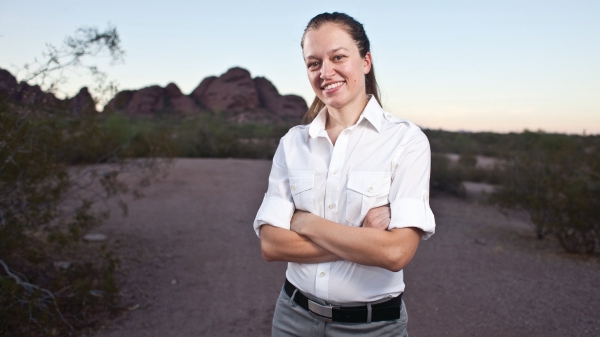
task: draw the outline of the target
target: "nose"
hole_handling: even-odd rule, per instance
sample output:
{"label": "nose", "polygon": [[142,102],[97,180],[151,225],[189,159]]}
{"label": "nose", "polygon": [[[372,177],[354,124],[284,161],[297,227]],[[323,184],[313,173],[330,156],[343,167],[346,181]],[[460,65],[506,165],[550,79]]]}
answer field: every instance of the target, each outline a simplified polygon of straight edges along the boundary
{"label": "nose", "polygon": [[328,60],[324,60],[321,66],[320,73],[320,78],[324,80],[326,80],[332,78],[335,72],[333,68],[333,66]]}

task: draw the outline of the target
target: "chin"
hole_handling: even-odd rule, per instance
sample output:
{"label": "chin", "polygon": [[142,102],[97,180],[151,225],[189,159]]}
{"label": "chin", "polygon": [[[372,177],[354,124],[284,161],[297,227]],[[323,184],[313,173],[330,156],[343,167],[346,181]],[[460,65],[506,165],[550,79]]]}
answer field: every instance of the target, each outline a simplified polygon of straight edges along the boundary
{"label": "chin", "polygon": [[329,97],[327,98],[323,97],[325,98],[320,98],[323,103],[327,106],[336,109],[340,109],[344,107],[351,102],[351,100],[346,98],[338,97]]}

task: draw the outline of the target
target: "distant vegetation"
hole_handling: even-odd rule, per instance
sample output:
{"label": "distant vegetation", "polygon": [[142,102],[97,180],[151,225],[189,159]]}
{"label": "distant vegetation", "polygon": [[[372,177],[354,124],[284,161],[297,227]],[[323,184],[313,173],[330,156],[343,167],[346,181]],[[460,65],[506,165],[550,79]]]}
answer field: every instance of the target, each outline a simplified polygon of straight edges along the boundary
{"label": "distant vegetation", "polygon": [[586,136],[578,135],[571,135],[552,133],[548,133],[541,131],[531,131],[525,130],[524,132],[516,133],[468,132],[454,132],[439,130],[425,129],[424,132],[428,136],[433,153],[444,153],[472,154],[507,159],[513,152],[528,151],[535,150],[540,142],[546,144],[543,146],[550,149],[555,148],[564,142],[575,142],[584,147],[592,147],[597,148],[600,144],[600,135],[590,135]]}
{"label": "distant vegetation", "polygon": [[133,117],[114,112],[101,114],[98,118],[105,132],[114,134],[110,142],[122,146],[122,155],[131,158],[145,158],[153,155],[149,151],[154,148],[148,145],[149,140],[156,141],[160,139],[161,149],[168,149],[169,155],[173,157],[204,158],[225,158],[230,157],[239,158],[272,159],[280,138],[288,131],[290,126],[286,125],[271,125],[255,122],[239,123],[228,119],[218,113],[206,111],[193,117],[165,116],[157,118]]}
{"label": "distant vegetation", "polygon": [[[495,192],[490,196],[489,201],[506,211],[510,210],[524,213],[528,216],[536,236],[541,239],[548,235],[554,235],[566,251],[572,253],[593,253],[599,249],[600,241],[600,135],[584,136],[525,131],[521,133],[498,134],[490,133],[457,133],[435,130],[426,130],[434,153],[432,157],[432,190],[451,192],[457,195],[464,195],[463,181],[474,181],[485,182],[497,185]],[[492,156],[499,160],[498,165],[491,169],[475,168],[472,163],[474,155]],[[461,158],[457,163],[452,163],[443,153],[459,153]]]}

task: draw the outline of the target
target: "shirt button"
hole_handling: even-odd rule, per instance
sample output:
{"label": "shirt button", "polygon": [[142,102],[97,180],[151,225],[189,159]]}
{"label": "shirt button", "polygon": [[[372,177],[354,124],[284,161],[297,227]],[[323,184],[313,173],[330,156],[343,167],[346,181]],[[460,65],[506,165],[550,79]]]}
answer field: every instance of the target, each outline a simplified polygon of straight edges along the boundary
{"label": "shirt button", "polygon": [[337,172],[337,170],[335,169],[333,169],[332,173],[334,176]]}
{"label": "shirt button", "polygon": [[392,115],[391,114],[387,114],[386,116],[388,119],[392,118]]}
{"label": "shirt button", "polygon": [[325,275],[325,272],[322,272],[318,275],[322,278],[325,277],[326,273]]}
{"label": "shirt button", "polygon": [[373,192],[374,188],[372,186],[368,188],[369,193],[370,192]]}
{"label": "shirt button", "polygon": [[292,192],[293,191],[295,190],[295,186],[293,184],[291,187]]}
{"label": "shirt button", "polygon": [[334,205],[332,204],[331,203],[328,207],[330,210],[334,208]]}

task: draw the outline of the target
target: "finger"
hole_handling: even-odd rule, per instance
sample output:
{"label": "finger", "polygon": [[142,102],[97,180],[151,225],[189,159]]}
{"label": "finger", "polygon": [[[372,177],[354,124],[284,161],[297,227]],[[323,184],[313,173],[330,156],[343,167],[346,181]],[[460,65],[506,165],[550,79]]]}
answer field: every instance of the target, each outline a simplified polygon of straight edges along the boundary
{"label": "finger", "polygon": [[386,218],[381,221],[381,226],[385,228],[388,228],[391,222],[391,219],[390,218]]}
{"label": "finger", "polygon": [[385,222],[381,221],[383,222],[380,222],[370,228],[372,228],[381,230],[385,230],[389,227],[385,224]]}
{"label": "finger", "polygon": [[370,209],[365,218],[365,220],[363,224],[363,227],[373,227],[378,226],[378,223],[385,220],[385,219],[390,218],[390,213],[386,206],[383,206],[371,209]]}
{"label": "finger", "polygon": [[386,212],[382,210],[378,209],[371,209],[368,213],[366,217],[366,218],[372,220],[370,221],[374,221],[382,217],[384,217],[386,216]]}
{"label": "finger", "polygon": [[386,219],[390,219],[391,218],[390,213],[386,212],[381,212],[381,213],[376,215],[373,219],[374,222],[380,222]]}

